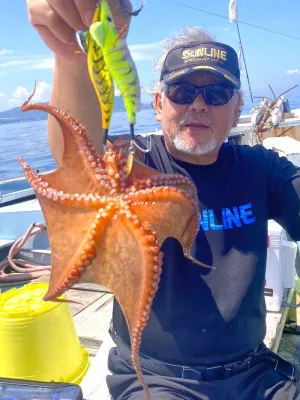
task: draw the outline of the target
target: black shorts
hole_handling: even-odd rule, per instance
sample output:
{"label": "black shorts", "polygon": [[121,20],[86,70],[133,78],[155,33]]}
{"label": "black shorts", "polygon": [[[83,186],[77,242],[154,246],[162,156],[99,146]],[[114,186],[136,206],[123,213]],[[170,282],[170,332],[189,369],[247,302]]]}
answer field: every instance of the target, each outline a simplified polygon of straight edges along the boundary
{"label": "black shorts", "polygon": [[[173,375],[166,369],[166,376],[161,373],[157,373],[157,368],[151,368],[151,363],[153,360],[145,356],[140,357],[143,374],[146,382],[149,387],[152,400],[174,400],[178,399],[191,400],[271,400],[300,400],[300,393],[297,391],[295,383],[296,379],[292,380],[282,373],[274,369],[274,364],[267,359],[263,360],[244,371],[222,379],[204,381],[197,377],[189,374],[185,376]],[[130,351],[126,352],[123,348],[115,347],[111,349],[108,360],[108,366],[113,375],[107,377],[107,384],[113,400],[145,400],[145,395],[130,361]],[[274,354],[267,350],[269,354]]]}

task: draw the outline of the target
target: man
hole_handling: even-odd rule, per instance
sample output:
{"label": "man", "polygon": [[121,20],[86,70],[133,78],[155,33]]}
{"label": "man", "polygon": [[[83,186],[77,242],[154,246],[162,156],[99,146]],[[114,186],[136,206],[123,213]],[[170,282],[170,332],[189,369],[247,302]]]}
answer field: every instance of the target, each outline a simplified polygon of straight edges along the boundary
{"label": "man", "polygon": [[[163,245],[164,262],[160,285],[143,338],[140,359],[146,382],[149,386],[152,399],[210,399],[215,400],[236,399],[270,399],[283,400],[300,399],[295,384],[299,376],[293,365],[279,358],[264,346],[265,326],[264,281],[265,275],[268,219],[275,219],[285,228],[293,239],[300,240],[300,186],[299,171],[287,160],[260,146],[254,148],[234,146],[224,142],[232,126],[236,123],[240,109],[240,75],[236,53],[231,47],[215,41],[198,27],[181,31],[180,35],[168,41],[163,55],[158,65],[160,76],[154,100],[157,119],[162,125],[163,136],[153,136],[153,150],[143,159],[147,164],[163,171],[181,173],[190,177],[197,187],[201,214],[200,226],[195,243],[195,257],[207,264],[216,266],[213,270],[204,269],[186,260],[178,242],[170,237]],[[99,143],[99,131],[100,121],[97,101],[89,80],[84,59],[74,57],[66,60],[63,54],[69,49],[72,54],[75,44],[67,44],[75,30],[81,29],[89,6],[96,5],[91,2],[64,2],[40,0],[38,4],[28,0],[30,18],[52,50],[56,53],[55,76],[51,102],[60,108],[67,109],[88,127],[95,144]],[[110,351],[109,367],[113,375],[108,377],[108,385],[113,399],[144,399],[144,392],[138,381],[130,360],[130,342],[126,323],[119,306],[115,301],[111,333],[117,346]],[[49,130],[54,155],[59,163],[62,147],[58,128],[51,120]],[[121,26],[126,18],[118,2],[111,0],[111,7]]]}

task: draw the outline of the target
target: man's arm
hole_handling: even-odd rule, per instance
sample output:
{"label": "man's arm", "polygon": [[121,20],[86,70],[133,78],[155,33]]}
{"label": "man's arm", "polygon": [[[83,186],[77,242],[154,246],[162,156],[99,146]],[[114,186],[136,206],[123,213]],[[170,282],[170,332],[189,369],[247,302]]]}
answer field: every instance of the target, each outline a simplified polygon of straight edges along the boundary
{"label": "man's arm", "polygon": [[[98,151],[102,151],[103,132],[101,126],[101,113],[98,101],[88,74],[86,58],[85,54],[76,54],[75,50],[79,50],[75,38],[75,31],[85,29],[90,25],[97,0],[70,0],[66,1],[54,0],[27,0],[29,20],[39,33],[45,43],[55,53],[55,62],[54,77],[51,100],[51,104],[65,111],[69,112],[87,127],[89,136]],[[57,122],[50,115],[49,120],[49,140],[51,153],[56,162],[60,163],[63,152],[63,141],[60,128]],[[122,30],[122,34],[126,36],[130,21],[130,16],[124,12],[119,0],[108,0],[113,14],[116,27],[120,29],[127,25],[127,30]],[[130,2],[125,0],[129,12],[132,8]]]}
{"label": "man's arm", "polygon": [[[56,56],[55,61],[54,78],[50,103],[62,110],[70,112],[74,116],[86,127],[89,136],[98,152],[102,152],[103,131],[101,127],[101,113],[99,103],[88,73],[85,60],[80,62],[68,61],[60,56]],[[49,142],[51,152],[55,161],[59,164],[61,160],[63,151],[63,139],[60,126],[54,117],[49,116],[48,122]]]}

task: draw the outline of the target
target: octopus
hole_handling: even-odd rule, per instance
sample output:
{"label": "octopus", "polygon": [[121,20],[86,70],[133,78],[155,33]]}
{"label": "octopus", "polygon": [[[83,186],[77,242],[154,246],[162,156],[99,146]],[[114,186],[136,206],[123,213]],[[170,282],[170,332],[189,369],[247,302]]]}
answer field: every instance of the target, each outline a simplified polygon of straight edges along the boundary
{"label": "octopus", "polygon": [[187,178],[178,174],[164,174],[134,159],[130,164],[130,143],[125,140],[118,140],[108,148],[103,156],[97,153],[88,136],[85,127],[73,116],[50,105],[40,104],[29,104],[31,95],[20,110],[42,110],[48,112],[58,120],[63,134],[64,146],[62,162],[55,171],[40,174],[34,170],[19,156],[19,161],[28,180],[35,192],[44,216],[48,232],[51,251],[51,272],[49,288],[44,297],[44,301],[59,301],[59,297],[74,284],[79,282],[90,282],[102,285],[112,292],[119,303],[124,314],[130,335],[133,366],[149,400],[151,397],[140,367],[139,354],[143,332],[150,314],[153,300],[158,289],[163,265],[163,255],[160,248],[167,237],[176,238],[181,244],[185,257],[202,266],[207,266],[191,257],[191,249],[198,229],[199,215],[195,185]]}

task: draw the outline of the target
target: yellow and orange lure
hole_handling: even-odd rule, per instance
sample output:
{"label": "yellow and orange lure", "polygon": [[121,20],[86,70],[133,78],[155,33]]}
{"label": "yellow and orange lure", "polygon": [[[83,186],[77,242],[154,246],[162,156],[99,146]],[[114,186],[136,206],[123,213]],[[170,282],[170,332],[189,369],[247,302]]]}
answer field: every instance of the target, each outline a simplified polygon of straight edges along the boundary
{"label": "yellow and orange lure", "polygon": [[115,27],[112,14],[108,4],[107,0],[102,0],[99,6],[101,18],[91,24],[89,31],[92,38],[102,50],[104,61],[112,78],[119,90],[122,97],[127,114],[131,129],[136,122],[136,114],[140,106],[140,88],[138,76],[136,68],[131,56],[125,40],[121,39]]}
{"label": "yellow and orange lure", "polygon": [[[106,145],[108,132],[111,120],[114,100],[114,81],[118,88],[122,97],[129,121],[131,138],[131,142],[127,165],[128,174],[130,173],[133,161],[134,146],[138,148],[143,152],[148,152],[151,148],[151,137],[147,137],[147,149],[142,148],[135,140],[134,135],[134,126],[136,122],[136,114],[140,108],[140,88],[138,76],[136,68],[125,40],[121,38],[121,33],[126,27],[118,33],[114,24],[113,17],[110,9],[107,0],[101,0],[98,4],[95,11],[92,22],[88,31],[81,31],[77,32],[77,36],[78,42],[82,49],[87,55],[89,73],[98,97],[102,114],[102,126],[104,130],[104,146]],[[144,4],[143,2],[141,8],[131,15],[137,15],[142,8]]]}
{"label": "yellow and orange lure", "polygon": [[119,90],[124,103],[130,125],[130,130],[133,134],[133,127],[136,122],[136,114],[140,106],[140,86],[137,71],[125,40],[120,38],[113,21],[113,17],[110,9],[107,0],[101,0],[98,4],[93,17],[91,25],[88,31],[81,31],[77,32],[77,39],[83,51],[87,53],[88,67],[90,76],[98,96],[99,101],[103,116],[101,121],[107,137],[113,107],[114,91],[114,87],[113,82],[115,82]]}
{"label": "yellow and orange lure", "polygon": [[[114,104],[114,84],[110,73],[105,62],[102,49],[93,38],[88,31],[78,31],[76,34],[78,42],[83,52],[87,54],[87,62],[89,74],[98,98],[102,114],[102,127],[104,131],[105,142],[106,141],[108,132],[110,125]],[[92,23],[95,23],[101,19],[101,11],[100,7],[97,7],[93,17]]]}

